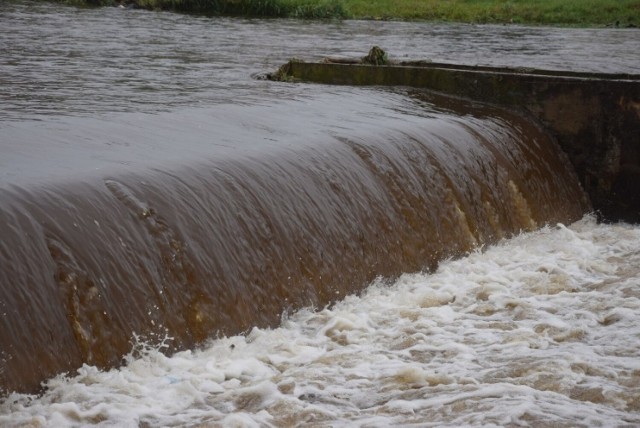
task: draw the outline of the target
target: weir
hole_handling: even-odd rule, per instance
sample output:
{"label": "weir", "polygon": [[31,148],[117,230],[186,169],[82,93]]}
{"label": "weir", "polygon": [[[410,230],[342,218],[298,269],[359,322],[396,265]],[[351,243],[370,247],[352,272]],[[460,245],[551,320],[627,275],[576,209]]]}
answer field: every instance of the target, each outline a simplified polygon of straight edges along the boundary
{"label": "weir", "polygon": [[[542,225],[578,220],[590,207],[574,172],[552,137],[535,123],[513,112],[432,94],[410,93],[413,115],[402,112],[388,119],[373,113],[355,130],[332,125],[318,132],[299,104],[280,103],[291,108],[283,112],[274,107],[221,109],[217,114],[207,112],[208,127],[191,141],[182,136],[174,148],[168,121],[150,140],[169,141],[172,151],[162,162],[137,164],[130,151],[107,159],[102,145],[92,146],[100,137],[109,141],[109,150],[125,150],[129,138],[143,138],[138,120],[120,141],[117,137],[123,126],[79,121],[84,133],[93,136],[85,149],[67,143],[76,131],[37,130],[35,124],[14,132],[27,143],[5,151],[5,175],[0,183],[0,387],[5,391],[37,391],[41,382],[59,373],[72,372],[84,363],[106,368],[119,365],[137,335],[153,342],[171,336],[169,351],[194,347],[217,335],[241,333],[255,326],[277,326],[283,313],[305,306],[320,307],[360,290],[378,276],[392,278],[402,273],[434,269],[439,261]],[[208,141],[234,143],[234,138],[264,140],[280,140],[264,149],[232,144],[217,149]],[[303,124],[297,134],[277,133],[278,124],[266,117],[272,114],[273,121]],[[161,150],[152,145],[141,148],[141,157],[153,158]],[[171,117],[184,128],[186,119]]]}
{"label": "weir", "polygon": [[327,58],[322,62],[306,62],[293,59],[270,77],[274,79],[344,85],[408,86],[427,89],[477,101],[495,104],[514,109],[537,120],[552,134],[569,158],[600,219],[610,221],[640,222],[640,75],[624,73],[612,74],[541,70],[521,68],[470,66],[422,61],[390,62],[383,51],[376,47],[363,59]]}

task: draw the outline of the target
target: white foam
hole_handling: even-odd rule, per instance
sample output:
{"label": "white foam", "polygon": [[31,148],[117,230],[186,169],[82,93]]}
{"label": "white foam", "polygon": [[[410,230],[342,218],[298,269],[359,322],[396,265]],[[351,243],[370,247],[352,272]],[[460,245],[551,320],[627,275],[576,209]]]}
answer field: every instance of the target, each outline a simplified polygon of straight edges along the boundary
{"label": "white foam", "polygon": [[622,224],[600,226],[588,217],[568,227],[562,225],[519,236],[459,260],[444,262],[433,275],[405,274],[391,286],[379,280],[359,297],[349,296],[334,306],[315,312],[304,309],[285,320],[280,328],[272,330],[253,329],[248,335],[218,339],[202,350],[184,351],[170,358],[153,349],[142,347],[139,358],[130,358],[127,367],[106,372],[84,365],[73,378],[59,377],[48,382],[48,390],[40,397],[12,394],[0,404],[0,426],[188,426],[193,425],[250,427],[312,425],[317,426],[394,426],[416,424],[422,426],[516,425],[613,426],[640,424],[640,266],[640,228]]}

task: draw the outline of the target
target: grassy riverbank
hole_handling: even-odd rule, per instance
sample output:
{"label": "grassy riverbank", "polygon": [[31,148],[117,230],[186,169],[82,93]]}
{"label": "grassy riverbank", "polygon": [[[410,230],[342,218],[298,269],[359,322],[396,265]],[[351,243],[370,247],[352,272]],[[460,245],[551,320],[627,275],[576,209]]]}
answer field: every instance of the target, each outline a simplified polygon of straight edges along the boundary
{"label": "grassy riverbank", "polygon": [[395,17],[412,20],[434,20],[485,23],[519,23],[542,24],[599,25],[605,25],[619,23],[619,25],[640,24],[640,1],[636,0],[475,0],[407,0],[403,1],[387,0],[348,0],[348,11],[355,16],[380,18]]}
{"label": "grassy riverbank", "polygon": [[378,19],[448,21],[478,23],[509,23],[588,26],[618,25],[623,27],[632,26],[640,26],[640,0],[441,0],[60,0],[68,3],[94,5],[116,5],[121,2],[143,8],[226,15],[241,15],[275,17],[330,18]]}

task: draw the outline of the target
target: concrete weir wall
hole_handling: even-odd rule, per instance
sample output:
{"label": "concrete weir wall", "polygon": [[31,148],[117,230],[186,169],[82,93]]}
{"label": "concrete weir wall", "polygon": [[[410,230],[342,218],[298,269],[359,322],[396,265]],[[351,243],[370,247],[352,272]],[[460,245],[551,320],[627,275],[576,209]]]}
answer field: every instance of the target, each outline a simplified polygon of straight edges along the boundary
{"label": "concrete weir wall", "polygon": [[640,75],[561,72],[527,69],[466,66],[418,61],[381,65],[371,65],[360,62],[328,59],[319,63],[310,63],[293,60],[279,70],[277,78],[329,84],[402,86],[417,87],[519,110],[537,120],[552,134],[569,157],[583,186],[600,218],[606,221],[640,222]]}

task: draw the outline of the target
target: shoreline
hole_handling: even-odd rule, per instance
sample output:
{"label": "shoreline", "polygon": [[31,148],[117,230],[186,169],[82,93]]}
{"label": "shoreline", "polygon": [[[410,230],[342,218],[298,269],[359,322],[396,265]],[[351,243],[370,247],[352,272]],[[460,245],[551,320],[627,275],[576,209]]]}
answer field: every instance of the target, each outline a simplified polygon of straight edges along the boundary
{"label": "shoreline", "polygon": [[638,28],[640,24],[640,0],[613,0],[587,1],[576,4],[567,4],[561,0],[544,0],[535,5],[499,0],[453,0],[446,2],[427,0],[421,2],[381,0],[366,2],[359,0],[44,0],[80,7],[111,7],[178,12],[211,16],[234,16],[270,18],[334,19],[478,24],[547,26],[573,28]]}

